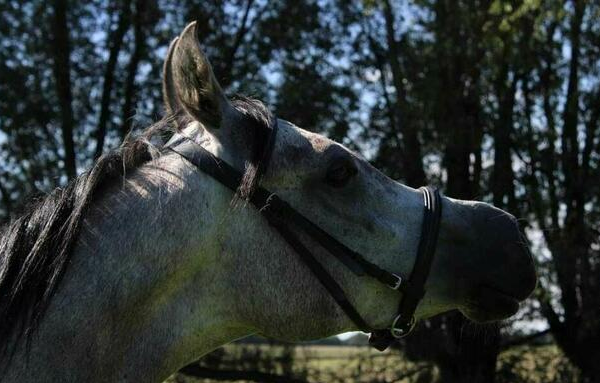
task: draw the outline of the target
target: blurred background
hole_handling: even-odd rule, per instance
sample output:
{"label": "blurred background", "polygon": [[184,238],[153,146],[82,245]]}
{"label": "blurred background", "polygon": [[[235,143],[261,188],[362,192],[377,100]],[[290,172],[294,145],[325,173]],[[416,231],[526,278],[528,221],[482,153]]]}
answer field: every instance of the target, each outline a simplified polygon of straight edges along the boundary
{"label": "blurred background", "polygon": [[442,186],[445,194],[457,198],[486,200],[517,215],[531,242],[539,268],[540,286],[515,319],[495,326],[473,325],[454,312],[420,324],[415,334],[382,355],[367,348],[364,335],[352,334],[304,345],[276,344],[254,337],[218,350],[170,378],[170,382],[252,381],[259,382],[600,382],[600,9],[600,1],[562,0],[375,0],[353,1],[329,0],[138,0],[132,1],[0,0],[0,221],[17,215],[28,195],[46,193],[82,172],[102,153],[117,147],[129,130],[139,131],[162,115],[161,68],[168,44],[190,20],[198,20],[202,42],[221,84],[230,93],[241,93],[264,100],[276,115],[309,130],[325,134],[354,148],[391,177],[412,186],[430,183]]}

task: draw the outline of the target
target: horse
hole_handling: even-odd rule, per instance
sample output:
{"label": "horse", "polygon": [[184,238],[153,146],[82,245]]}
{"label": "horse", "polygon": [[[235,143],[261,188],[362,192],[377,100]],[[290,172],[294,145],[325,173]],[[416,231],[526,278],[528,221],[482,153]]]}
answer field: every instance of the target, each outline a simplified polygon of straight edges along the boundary
{"label": "horse", "polygon": [[[262,102],[240,96],[228,98],[220,87],[198,38],[196,23],[189,24],[171,44],[164,64],[163,83],[166,117],[97,161],[74,181],[36,202],[2,229],[0,236],[0,308],[1,382],[160,382],[184,366],[224,344],[251,334],[292,342],[322,338],[349,331],[363,330],[347,313],[351,305],[370,329],[391,329],[398,305],[408,295],[368,275],[358,275],[316,242],[312,236],[290,224],[288,228],[304,249],[345,294],[346,309],[299,254],[298,248],[288,241],[259,208],[248,202],[261,190],[268,190],[353,254],[360,254],[366,263],[402,280],[414,272],[427,215],[423,213],[423,192],[403,185],[385,176],[361,157],[338,143],[273,116]],[[425,274],[422,294],[415,301],[414,318],[418,320],[456,309],[476,322],[501,320],[514,314],[535,287],[536,279],[532,258],[513,216],[486,203],[438,196],[436,245]],[[193,160],[178,152],[172,137],[178,137],[209,154],[210,169],[228,167],[241,174],[234,190],[197,167]],[[277,136],[270,135],[270,126],[278,125]]]}

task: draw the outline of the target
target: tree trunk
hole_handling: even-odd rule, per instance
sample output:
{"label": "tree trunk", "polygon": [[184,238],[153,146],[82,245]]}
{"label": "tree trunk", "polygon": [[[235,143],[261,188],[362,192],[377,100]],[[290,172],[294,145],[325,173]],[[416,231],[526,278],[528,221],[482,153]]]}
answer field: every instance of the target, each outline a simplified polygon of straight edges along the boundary
{"label": "tree trunk", "polygon": [[61,131],[64,147],[64,166],[67,177],[70,179],[74,178],[76,174],[76,159],[74,147],[73,133],[74,127],[74,120],[72,108],[72,98],[70,68],[70,51],[69,34],[67,22],[67,10],[68,4],[67,0],[54,0],[52,4],[53,8],[52,29],[53,70],[55,83],[61,115]]}
{"label": "tree trunk", "polygon": [[98,123],[95,134],[96,145],[94,158],[98,158],[102,154],[107,130],[107,125],[110,114],[110,108],[111,94],[114,81],[115,69],[118,61],[118,57],[121,49],[124,37],[128,29],[130,20],[130,6],[129,2],[123,2],[119,15],[116,29],[111,33],[108,34],[109,56],[104,73],[104,78],[101,102],[101,108]]}
{"label": "tree trunk", "polygon": [[446,333],[453,347],[448,348],[445,356],[441,356],[438,363],[441,375],[440,383],[493,383],[495,379],[496,363],[500,345],[500,336],[498,326],[476,325],[469,323],[462,314],[456,312],[447,315],[445,319],[447,325]]}
{"label": "tree trunk", "polygon": [[576,364],[579,368],[582,374],[581,379],[582,383],[596,383],[600,382],[600,363],[599,365],[600,357],[600,342],[595,342],[595,344],[590,344],[589,347],[580,348],[579,351],[583,351],[582,355],[578,359],[579,362]]}
{"label": "tree trunk", "polygon": [[396,120],[397,113],[395,104],[390,96],[388,89],[387,72],[386,67],[387,59],[385,49],[376,40],[373,36],[368,21],[363,21],[363,30],[368,39],[370,52],[375,66],[380,72],[379,80],[384,101],[385,114],[387,115],[389,129],[386,135],[385,142],[394,142],[394,145],[386,145],[379,149],[375,163],[384,162],[383,167],[387,168],[388,174],[393,178],[398,180],[404,178],[403,166],[406,156],[401,137],[401,133]]}
{"label": "tree trunk", "polygon": [[152,2],[146,2],[142,0],[135,0],[135,12],[133,20],[134,28],[134,48],[127,67],[127,76],[125,86],[125,92],[122,110],[122,117],[121,138],[124,139],[131,129],[134,115],[134,108],[136,101],[136,83],[135,79],[138,72],[139,65],[146,51],[146,30],[150,22],[149,17],[150,13],[152,12],[150,8],[155,4]]}
{"label": "tree trunk", "polygon": [[400,55],[400,48],[395,36],[395,15],[390,0],[385,0],[383,10],[385,19],[386,37],[388,45],[389,55],[389,62],[392,74],[394,87],[396,92],[396,106],[397,110],[396,115],[396,121],[402,133],[403,143],[403,169],[405,173],[405,181],[407,185],[414,187],[420,186],[426,184],[426,177],[423,166],[421,143],[411,117],[407,116],[408,104],[406,100],[403,83],[403,75],[399,59]]}
{"label": "tree trunk", "polygon": [[566,98],[563,115],[563,126],[561,138],[562,154],[562,165],[565,179],[565,183],[567,195],[565,197],[569,200],[574,200],[576,196],[572,195],[577,192],[577,175],[579,164],[578,160],[579,148],[577,130],[579,109],[578,105],[579,101],[579,67],[581,39],[581,28],[586,1],[582,0],[574,0],[574,13],[571,23],[570,39],[571,51],[571,58],[569,64],[569,74]]}
{"label": "tree trunk", "polygon": [[12,208],[12,203],[9,192],[4,186],[4,182],[5,178],[1,172],[0,173],[0,194],[3,207],[5,215],[4,217],[0,217],[0,223],[2,223],[5,218],[9,218],[11,214]]}
{"label": "tree trunk", "polygon": [[[236,55],[250,26],[248,24],[248,18],[255,0],[246,0],[246,3],[243,16],[239,26],[234,36],[234,38],[225,55],[222,64],[217,64],[221,69],[218,74],[220,83],[224,88],[230,85],[233,79],[233,70],[236,58]],[[254,16],[257,18],[260,16]]]}

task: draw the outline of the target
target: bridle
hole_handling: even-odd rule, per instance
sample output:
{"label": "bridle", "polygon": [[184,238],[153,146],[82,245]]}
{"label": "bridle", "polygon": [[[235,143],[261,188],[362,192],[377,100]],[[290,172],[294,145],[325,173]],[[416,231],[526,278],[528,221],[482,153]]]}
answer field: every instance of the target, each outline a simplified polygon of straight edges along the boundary
{"label": "bridle", "polygon": [[[422,229],[415,264],[408,280],[396,274],[383,269],[370,262],[361,255],[347,247],[273,193],[261,187],[257,187],[249,197],[250,201],[297,254],[345,313],[361,331],[371,332],[370,344],[382,352],[396,339],[404,337],[411,332],[415,324],[414,312],[425,293],[425,286],[433,261],[440,225],[442,204],[439,190],[429,187],[422,187],[424,202]],[[300,229],[358,276],[368,275],[391,288],[402,293],[397,315],[388,329],[373,329],[366,322],[349,300],[341,287],[291,229],[291,225]],[[197,168],[210,176],[234,192],[238,191],[242,178],[242,173],[209,152],[190,138],[178,134],[166,145],[167,149],[183,157]],[[264,152],[261,171],[266,170],[273,150],[278,128],[277,118],[273,118],[268,127],[270,131]]]}

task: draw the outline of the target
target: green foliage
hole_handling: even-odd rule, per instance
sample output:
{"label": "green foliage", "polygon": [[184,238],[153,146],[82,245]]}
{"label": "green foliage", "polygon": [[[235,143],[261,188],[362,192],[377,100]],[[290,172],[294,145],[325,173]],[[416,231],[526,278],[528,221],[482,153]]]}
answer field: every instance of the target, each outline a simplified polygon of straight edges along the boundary
{"label": "green foliage", "polygon": [[521,347],[509,350],[501,354],[498,363],[496,379],[496,383],[552,383],[575,382],[579,381],[579,373],[555,345],[545,345],[547,346]]}

